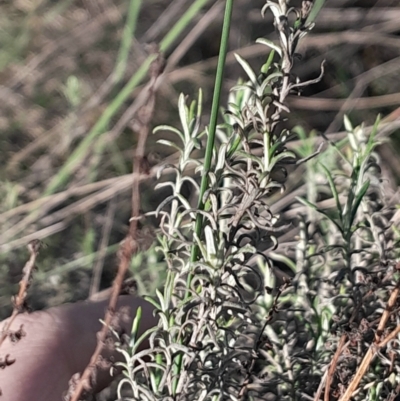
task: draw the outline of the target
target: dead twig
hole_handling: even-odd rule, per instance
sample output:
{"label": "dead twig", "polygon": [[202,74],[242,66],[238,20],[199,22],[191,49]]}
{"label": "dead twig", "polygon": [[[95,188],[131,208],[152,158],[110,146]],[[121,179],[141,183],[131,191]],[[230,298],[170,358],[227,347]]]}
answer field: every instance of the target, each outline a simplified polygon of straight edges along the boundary
{"label": "dead twig", "polygon": [[[324,401],[329,401],[330,399],[330,389],[336,368],[339,358],[343,350],[343,348],[347,339],[347,334],[343,333],[340,339],[338,346],[331,363],[329,367],[328,373],[327,375],[324,396]],[[317,399],[316,397],[315,401],[319,400],[319,394]]]}
{"label": "dead twig", "polygon": [[398,93],[360,98],[360,97],[342,99],[316,98],[307,98],[289,97],[288,102],[289,106],[296,109],[329,111],[332,110],[339,110],[344,111],[352,109],[359,110],[377,108],[392,106],[398,106],[400,103],[400,94]]}
{"label": "dead twig", "polygon": [[[384,347],[400,333],[400,325],[395,328],[388,336],[382,339],[383,332],[392,311],[395,306],[400,290],[400,280],[399,280],[388,301],[387,306],[381,317],[375,336],[375,340],[370,346],[361,363],[357,371],[342,397],[341,396],[340,401],[349,401],[352,395],[357,388],[361,380],[364,376],[378,350]],[[396,269],[400,271],[400,263],[397,263]]]}
{"label": "dead twig", "polygon": [[139,190],[140,182],[141,168],[145,155],[145,145],[149,131],[149,127],[154,110],[155,100],[155,86],[157,79],[162,72],[163,64],[160,54],[152,66],[151,79],[147,87],[148,98],[147,102],[140,111],[139,119],[138,142],[134,158],[132,180],[132,216],[130,220],[129,231],[119,250],[119,263],[117,275],[114,281],[108,307],[104,319],[104,324],[101,330],[98,334],[98,340],[96,348],[88,364],[80,378],[70,398],[70,401],[78,401],[84,388],[90,387],[90,380],[95,371],[96,364],[104,345],[115,312],[117,301],[123,282],[126,273],[129,267],[132,256],[138,249],[137,241],[138,233],[138,222],[140,215],[140,194]]}
{"label": "dead twig", "polygon": [[28,249],[30,253],[30,258],[26,263],[23,269],[23,275],[21,280],[19,284],[19,291],[17,295],[13,300],[14,308],[11,316],[8,321],[5,325],[1,334],[0,339],[0,347],[10,333],[10,328],[17,315],[25,310],[25,302],[28,289],[30,285],[33,272],[40,247],[40,241],[36,240],[32,240],[28,245]]}

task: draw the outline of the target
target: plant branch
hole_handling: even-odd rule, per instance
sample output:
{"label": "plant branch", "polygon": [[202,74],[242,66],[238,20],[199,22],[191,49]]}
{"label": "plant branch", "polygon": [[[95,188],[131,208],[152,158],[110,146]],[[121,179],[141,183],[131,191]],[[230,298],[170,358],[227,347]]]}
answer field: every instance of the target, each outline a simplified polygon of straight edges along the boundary
{"label": "plant branch", "polygon": [[[388,301],[386,308],[381,317],[375,336],[374,342],[370,346],[350,384],[341,398],[340,401],[349,401],[352,395],[357,388],[361,380],[368,369],[377,351],[388,344],[388,342],[394,339],[400,331],[400,325],[395,328],[386,338],[382,340],[383,332],[392,311],[395,306],[400,290],[400,279],[396,285]],[[400,263],[397,263],[396,269],[400,271]]]}
{"label": "plant branch", "polygon": [[23,275],[21,280],[19,284],[19,291],[16,297],[13,299],[14,307],[13,311],[1,334],[0,339],[0,348],[3,343],[9,334],[10,327],[18,314],[23,312],[25,308],[25,303],[27,292],[30,286],[33,272],[35,268],[36,261],[39,251],[41,243],[37,240],[31,240],[28,245],[28,249],[30,253],[30,258],[26,263],[23,269]]}
{"label": "plant branch", "polygon": [[138,142],[134,158],[132,180],[132,215],[130,222],[129,231],[119,250],[119,256],[120,260],[117,275],[114,281],[108,308],[104,318],[104,324],[98,335],[98,340],[96,348],[74,391],[70,401],[78,401],[83,390],[87,387],[90,382],[92,376],[95,372],[95,368],[111,326],[117,302],[125,275],[128,269],[133,255],[137,252],[138,248],[137,237],[138,239],[138,222],[140,215],[140,193],[139,189],[142,166],[145,154],[145,146],[154,109],[155,101],[155,93],[154,89],[157,79],[162,72],[163,65],[163,61],[159,53],[152,65],[151,72],[152,76],[147,88],[148,98],[147,102],[141,111],[139,118],[140,129],[138,133]]}

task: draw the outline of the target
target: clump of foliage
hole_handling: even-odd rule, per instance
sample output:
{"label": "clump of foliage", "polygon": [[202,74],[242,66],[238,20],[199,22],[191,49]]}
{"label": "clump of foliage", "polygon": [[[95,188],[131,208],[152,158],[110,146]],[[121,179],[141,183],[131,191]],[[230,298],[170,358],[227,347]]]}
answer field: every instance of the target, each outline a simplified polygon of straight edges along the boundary
{"label": "clump of foliage", "polygon": [[[256,73],[240,55],[235,57],[248,77],[232,88],[221,126],[216,125],[233,0],[228,0],[210,123],[204,126],[202,91],[195,102],[181,94],[178,106],[181,127],[160,126],[154,130],[159,139],[166,131],[176,135],[178,142],[163,138],[158,142],[179,152],[179,163],[163,166],[158,178],[172,170],[174,175],[158,185],[172,191],[153,214],[160,222],[157,255],[154,249],[137,254],[131,265],[140,292],[156,293],[156,298],[150,298],[160,319],[157,327],[139,338],[140,312],[134,323],[129,347],[120,347],[125,358],[123,379],[119,384],[119,398],[126,400],[342,400],[396,400],[400,394],[398,341],[400,332],[398,296],[400,289],[398,256],[399,226],[395,207],[399,202],[397,195],[386,189],[381,172],[382,162],[375,150],[384,140],[379,118],[373,127],[353,126],[349,118],[344,118],[345,132],[340,142],[332,143],[326,138],[325,147],[317,147],[320,138],[293,125],[287,100],[288,95],[300,95],[303,88],[322,79],[303,82],[293,72],[298,41],[311,30],[318,5],[304,0],[299,8],[289,7],[287,0],[266,1],[261,13],[272,12],[278,40],[258,39],[268,51],[265,63]],[[90,207],[80,208],[80,198],[73,207],[62,203],[79,194],[93,206],[110,199],[101,192],[92,192],[90,183],[102,170],[108,177],[110,173],[100,162],[105,149],[118,137],[141,107],[133,105],[110,130],[110,124],[142,80],[158,55],[158,50],[146,56],[134,70],[129,81],[122,85],[141,2],[131,0],[117,63],[105,85],[89,99],[85,100],[84,79],[71,75],[61,89],[69,108],[58,135],[79,127],[75,137],[64,137],[62,142],[42,130],[33,147],[29,146],[10,161],[11,170],[23,160],[34,167],[21,185],[6,181],[1,189],[4,200],[1,204],[3,236],[0,247],[3,252],[16,248],[27,241],[31,234],[18,238],[26,228],[37,232],[42,227],[55,229],[39,235],[44,237],[64,228],[72,215],[86,212]],[[72,235],[82,248],[82,256],[70,262],[35,276],[35,282],[51,282],[46,277],[94,263],[96,230],[89,225],[83,240],[76,233]],[[159,43],[159,53],[165,52],[208,0],[196,0]],[[112,174],[130,171],[121,160],[118,147],[111,146]],[[290,192],[291,181],[298,179],[303,172],[306,182],[300,189],[300,198]],[[49,142],[50,156],[45,151],[36,164],[36,151],[43,145],[41,134],[53,140]],[[117,176],[112,192],[107,180],[100,184],[114,196],[123,189]],[[87,115],[93,109],[103,110],[92,128]],[[137,353],[138,345],[149,334],[151,349]],[[117,243],[106,247],[102,258],[118,248]],[[69,156],[66,151],[84,134],[83,139]],[[4,262],[0,277],[9,277],[9,268]],[[38,200],[35,186],[50,197]],[[285,206],[278,208],[274,202],[285,195]],[[109,92],[117,94],[109,104],[103,103]],[[155,290],[165,274],[167,278],[162,291]],[[19,208],[21,193],[29,203]],[[43,175],[37,174],[43,164],[48,167]],[[144,265],[152,265],[152,271],[143,273]],[[125,188],[131,185],[131,176],[127,174]],[[39,291],[48,304],[50,297],[43,291]],[[68,182],[65,192],[54,193]],[[64,252],[70,255],[72,248],[65,246]],[[59,167],[60,155],[67,156]],[[112,204],[107,215],[114,216]]]}
{"label": "clump of foliage", "polygon": [[[360,400],[371,399],[393,399],[398,382],[393,373],[395,357],[391,345],[388,349],[382,332],[396,334],[396,319],[394,315],[389,316],[384,313],[387,304],[398,286],[399,274],[396,265],[398,235],[391,219],[394,209],[385,195],[380,177],[380,170],[374,148],[379,144],[378,133],[378,122],[368,134],[363,126],[352,128],[349,120],[345,118],[347,137],[340,145],[345,151],[334,145],[318,157],[319,161],[308,167],[313,170],[315,190],[312,195],[332,195],[328,209],[306,199],[297,199],[310,209],[300,218],[298,244],[292,251],[295,275],[290,286],[281,298],[282,305],[276,320],[265,329],[271,341],[272,349],[264,353],[272,364],[267,369],[269,376],[268,385],[270,392],[280,399],[335,399],[348,400],[351,395]],[[356,373],[362,372],[360,388]],[[390,364],[386,350],[393,358]],[[373,361],[375,355],[380,357]]]}
{"label": "clump of foliage", "polygon": [[[285,171],[284,164],[296,161],[296,155],[285,148],[291,132],[279,127],[284,113],[289,111],[284,103],[286,96],[311,82],[302,83],[292,77],[291,72],[297,42],[313,25],[305,23],[312,4],[304,1],[302,10],[287,8],[285,1],[278,4],[268,2],[263,10],[271,9],[275,15],[277,29],[280,35],[280,46],[265,39],[258,40],[270,49],[269,57],[258,77],[242,57],[236,56],[250,80],[233,88],[224,124],[218,128],[218,136],[225,139],[220,144],[208,143],[212,150],[204,164],[193,156],[196,149],[201,148],[204,131],[200,130],[201,96],[188,107],[182,94],[179,103],[179,112],[182,129],[162,126],[157,131],[166,129],[175,133],[182,142],[181,154],[178,166],[171,166],[175,171],[175,180],[161,184],[171,186],[173,194],[160,204],[155,214],[161,218],[160,246],[168,265],[168,276],[163,293],[157,292],[158,299],[153,301],[160,317],[160,324],[151,337],[152,346],[150,350],[132,356],[128,366],[128,378],[120,383],[130,382],[135,398],[158,399],[166,396],[181,399],[208,399],[232,397],[237,400],[250,394],[262,395],[264,389],[257,365],[260,358],[259,348],[265,344],[264,330],[269,318],[260,319],[254,312],[255,301],[264,293],[263,280],[259,271],[254,265],[254,256],[258,254],[269,263],[269,259],[257,249],[262,242],[277,247],[276,234],[287,228],[269,208],[267,200],[272,193],[285,189],[283,183],[274,179],[274,172]],[[181,192],[182,185],[187,180],[199,196],[198,208],[194,208]],[[202,187],[186,172],[194,166],[203,177]],[[289,15],[295,13],[296,21],[293,26],[289,26]],[[143,362],[144,355],[151,356],[152,363]],[[167,145],[177,147],[173,142],[160,140]]]}
{"label": "clump of foliage", "polygon": [[[346,139],[321,153],[312,147],[301,128],[290,131],[282,126],[290,111],[285,103],[286,97],[319,80],[301,82],[292,72],[298,42],[313,26],[308,19],[313,4],[304,0],[300,9],[290,7],[282,0],[277,2],[268,1],[261,12],[272,11],[280,44],[262,38],[257,41],[269,49],[268,59],[257,74],[243,58],[235,56],[249,79],[232,88],[223,124],[215,128],[212,109],[211,125],[201,128],[202,96],[188,105],[184,95],[180,96],[178,106],[181,128],[159,126],[154,132],[169,131],[177,135],[181,145],[162,138],[159,142],[180,150],[179,165],[169,167],[175,171],[174,179],[157,185],[170,187],[172,192],[153,213],[160,219],[159,249],[163,254],[168,267],[168,275],[163,291],[157,291],[157,299],[151,299],[160,318],[158,327],[151,331],[151,349],[137,353],[136,349],[143,338],[136,338],[138,319],[134,326],[129,350],[125,350],[125,376],[119,386],[120,397],[126,385],[131,388],[133,400],[246,400],[348,399],[354,393],[357,399],[390,399],[398,382],[396,375],[396,317],[383,313],[386,303],[397,286],[398,273],[395,267],[397,233],[390,224],[394,204],[387,203],[380,178],[379,162],[373,150],[379,143],[379,120],[369,132],[363,127],[354,128],[345,117]],[[271,199],[279,192],[284,192],[288,169],[311,159],[306,168],[309,179],[307,197],[292,201],[290,207],[298,209],[297,218],[289,221],[271,210]],[[277,260],[292,271],[292,279],[277,285],[273,270]],[[280,235],[297,226],[297,243],[291,247],[281,247]],[[197,206],[181,192],[185,183],[189,183],[198,198]],[[304,142],[296,153],[286,147],[296,132]],[[205,158],[197,158],[204,145],[204,136],[208,137]],[[229,29],[229,9],[225,16],[224,33]],[[392,343],[385,342],[384,332],[392,333]],[[360,383],[355,372],[364,369]],[[330,200],[327,208],[321,199]],[[221,45],[222,61],[225,50]]]}

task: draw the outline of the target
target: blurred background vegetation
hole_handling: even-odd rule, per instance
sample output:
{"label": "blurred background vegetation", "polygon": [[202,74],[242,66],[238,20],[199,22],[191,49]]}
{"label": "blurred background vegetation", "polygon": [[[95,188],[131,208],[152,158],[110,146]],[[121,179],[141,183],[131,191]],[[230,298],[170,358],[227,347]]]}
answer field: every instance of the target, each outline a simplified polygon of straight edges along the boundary
{"label": "blurred background vegetation", "polygon": [[[177,101],[181,91],[193,98],[199,87],[203,88],[205,116],[209,113],[217,58],[224,1],[206,0],[79,0],[2,0],[0,7],[0,318],[7,316],[11,309],[11,296],[15,293],[27,255],[26,244],[36,237],[44,243],[28,301],[33,309],[85,298],[110,285],[116,270],[116,251],[127,230],[130,213],[132,154],[136,144],[135,115],[140,108],[147,78],[145,74],[149,59],[159,44],[166,58],[166,69],[158,87],[156,112],[153,125],[164,124],[178,125]],[[302,97],[293,97],[288,101],[292,112],[290,126],[300,125],[313,135],[324,134],[332,139],[341,138],[343,115],[348,114],[355,125],[362,122],[371,126],[379,112],[388,120],[395,121],[400,103],[400,7],[397,1],[386,0],[360,1],[332,0],[326,2],[316,21],[316,27],[299,48],[302,58],[294,70],[303,80],[318,77],[322,60],[326,59],[325,74],[320,83],[306,88]],[[271,16],[261,17],[262,0],[236,0],[225,79],[225,103],[228,91],[243,74],[233,55],[236,51],[258,69],[265,61],[265,46],[254,44],[255,39],[262,36],[275,39]],[[130,275],[137,281],[139,293],[152,293],[162,282],[165,268],[151,245],[153,237],[150,221],[143,229],[144,252],[133,258]],[[178,159],[169,150],[157,144],[153,135],[147,145],[148,174],[143,177],[142,210],[149,211],[165,198],[165,193],[154,190],[158,165]],[[377,151],[384,161],[383,184],[396,192],[400,174],[400,133],[396,130]],[[288,184],[290,196],[299,195],[303,176],[300,170],[291,174]],[[279,205],[283,211],[287,202]]]}

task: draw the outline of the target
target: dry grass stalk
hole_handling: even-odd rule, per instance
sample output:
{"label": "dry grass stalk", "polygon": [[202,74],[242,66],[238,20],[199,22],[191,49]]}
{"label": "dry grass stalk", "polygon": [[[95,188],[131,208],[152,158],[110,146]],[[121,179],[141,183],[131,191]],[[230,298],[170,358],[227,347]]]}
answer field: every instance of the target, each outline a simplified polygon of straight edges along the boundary
{"label": "dry grass stalk", "polygon": [[[400,325],[397,326],[389,335],[382,339],[382,336],[388,320],[394,308],[398,298],[400,290],[400,279],[392,292],[387,304],[386,308],[381,317],[375,336],[374,342],[370,346],[353,378],[342,397],[341,396],[340,401],[349,401],[356,390],[360,382],[364,376],[377,352],[385,346],[400,333]],[[400,271],[400,263],[397,262],[396,269]],[[329,392],[325,396],[325,400],[329,400]]]}
{"label": "dry grass stalk", "polygon": [[151,73],[152,73],[151,79],[148,85],[148,98],[146,104],[141,111],[140,125],[140,129],[138,133],[138,142],[134,158],[132,180],[132,216],[130,220],[129,231],[125,239],[122,243],[119,252],[120,263],[119,263],[117,275],[114,281],[108,308],[105,315],[103,328],[98,335],[98,340],[97,345],[88,365],[81,376],[71,396],[70,401],[78,401],[83,390],[87,389],[88,384],[95,373],[96,364],[104,346],[111,324],[114,315],[117,302],[126,273],[128,270],[132,257],[138,250],[138,223],[140,216],[140,178],[142,171],[142,164],[145,157],[145,145],[149,131],[149,127],[154,110],[155,100],[155,93],[154,89],[157,79],[162,72],[163,62],[160,55],[153,64]]}

